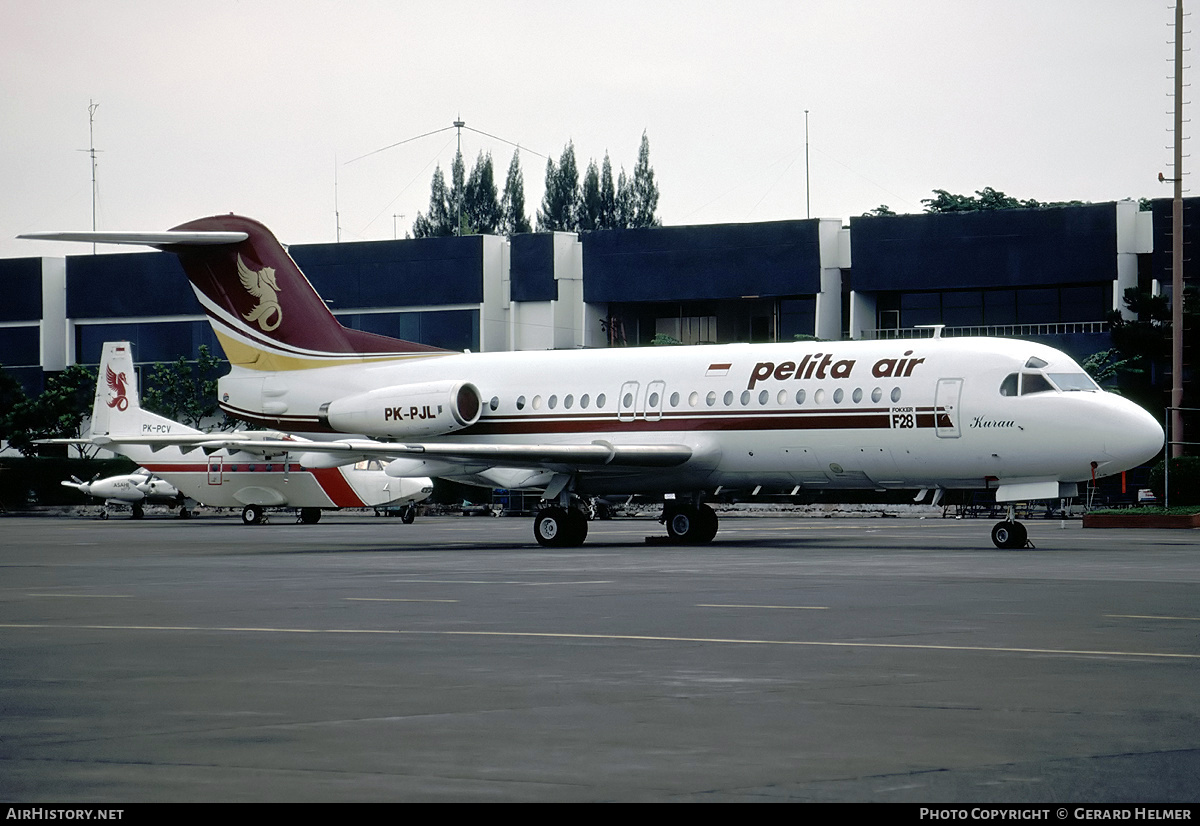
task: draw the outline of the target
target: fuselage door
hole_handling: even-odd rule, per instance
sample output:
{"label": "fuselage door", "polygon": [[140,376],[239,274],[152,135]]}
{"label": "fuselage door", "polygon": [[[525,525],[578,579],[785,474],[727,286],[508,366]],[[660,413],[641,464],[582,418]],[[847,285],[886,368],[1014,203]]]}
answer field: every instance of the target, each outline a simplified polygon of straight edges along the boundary
{"label": "fuselage door", "polygon": [[639,383],[635,381],[628,381],[623,384],[618,401],[618,421],[629,422],[633,422],[636,416],[639,386]]}
{"label": "fuselage door", "polygon": [[662,414],[665,394],[665,382],[661,380],[657,380],[649,383],[647,387],[647,392],[645,400],[644,417],[647,421],[657,421],[662,418]]}
{"label": "fuselage door", "polygon": [[940,438],[957,438],[961,435],[959,409],[963,378],[944,378],[938,380],[935,398],[935,433]]}
{"label": "fuselage door", "polygon": [[222,485],[222,459],[219,457],[210,457],[208,461],[208,476],[207,480],[209,485]]}

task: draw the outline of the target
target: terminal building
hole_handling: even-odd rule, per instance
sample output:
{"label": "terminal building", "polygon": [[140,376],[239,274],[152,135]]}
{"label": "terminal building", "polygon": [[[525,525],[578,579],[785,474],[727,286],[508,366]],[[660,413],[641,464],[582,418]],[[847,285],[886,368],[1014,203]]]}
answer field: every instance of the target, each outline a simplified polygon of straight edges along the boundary
{"label": "terminal building", "polygon": [[[456,237],[328,244],[291,244],[289,252],[345,326],[451,349],[481,351],[637,346],[658,342],[702,343],[791,341],[804,336],[831,340],[909,336],[925,325],[946,325],[945,335],[1004,335],[1038,339],[1081,358],[1110,346],[1106,317],[1112,310],[1125,311],[1121,296],[1129,286],[1169,293],[1171,203],[1164,199],[1145,212],[1133,201],[1023,210],[857,217],[848,221],[820,219],[567,233]],[[139,365],[195,356],[200,344],[221,352],[175,256],[155,251],[0,260],[0,363],[34,395],[42,389],[46,375],[74,363],[97,364],[105,340],[130,340]],[[1190,261],[1185,274],[1192,284],[1200,262]]]}

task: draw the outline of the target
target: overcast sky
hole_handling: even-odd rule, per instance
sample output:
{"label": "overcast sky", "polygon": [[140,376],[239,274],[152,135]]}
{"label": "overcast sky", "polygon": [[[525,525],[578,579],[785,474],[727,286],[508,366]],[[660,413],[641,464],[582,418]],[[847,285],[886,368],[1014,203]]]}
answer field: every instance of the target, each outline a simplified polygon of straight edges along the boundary
{"label": "overcast sky", "polygon": [[[332,242],[336,238],[335,202],[345,242],[402,237],[427,205],[434,166],[448,170],[455,150],[453,129],[352,161],[359,156],[462,120],[470,127],[521,145],[527,209],[531,222],[542,195],[547,154],[557,159],[570,139],[581,167],[609,152],[615,170],[632,171],[644,130],[661,194],[658,211],[667,226],[805,218],[805,109],[809,110],[811,216],[845,218],[887,203],[896,212],[918,212],[935,187],[966,195],[989,185],[1021,199],[1107,201],[1172,194],[1155,176],[1170,169],[1172,3],[1167,0],[791,0],[597,2],[358,0],[206,0],[202,3],[164,0],[0,0],[0,257],[81,253],[86,247],[14,240],[19,232],[91,228],[88,104],[94,101],[100,230],[160,230],[205,215],[235,211],[264,221],[286,243]],[[510,144],[464,130],[461,145],[469,167],[482,149],[493,155],[499,189],[514,150]]]}

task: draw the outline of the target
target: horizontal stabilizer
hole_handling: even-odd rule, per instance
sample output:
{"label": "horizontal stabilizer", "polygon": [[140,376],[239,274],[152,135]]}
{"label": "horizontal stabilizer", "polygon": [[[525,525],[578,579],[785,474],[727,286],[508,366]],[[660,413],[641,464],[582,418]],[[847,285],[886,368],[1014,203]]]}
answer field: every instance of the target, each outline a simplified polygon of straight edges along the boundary
{"label": "horizontal stabilizer", "polygon": [[117,232],[107,231],[80,231],[78,232],[38,232],[19,235],[20,239],[115,244],[127,244],[157,247],[226,245],[239,243],[248,239],[248,233],[237,231],[168,231],[148,232],[126,231]]}

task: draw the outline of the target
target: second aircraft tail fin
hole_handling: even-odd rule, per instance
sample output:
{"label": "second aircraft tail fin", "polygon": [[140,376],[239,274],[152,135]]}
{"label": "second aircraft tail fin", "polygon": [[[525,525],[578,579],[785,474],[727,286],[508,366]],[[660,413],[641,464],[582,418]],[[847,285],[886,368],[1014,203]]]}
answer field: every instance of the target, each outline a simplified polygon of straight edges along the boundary
{"label": "second aircraft tail fin", "polygon": [[195,429],[143,409],[140,404],[139,385],[129,342],[108,342],[103,345],[92,414],[92,436],[124,436],[199,433]]}

